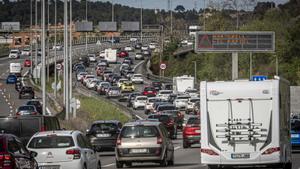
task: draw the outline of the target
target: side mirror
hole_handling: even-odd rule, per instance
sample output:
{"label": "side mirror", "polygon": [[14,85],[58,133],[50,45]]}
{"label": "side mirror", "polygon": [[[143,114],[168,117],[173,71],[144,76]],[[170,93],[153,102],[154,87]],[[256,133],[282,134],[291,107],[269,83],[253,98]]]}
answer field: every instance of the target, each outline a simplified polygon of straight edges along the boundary
{"label": "side mirror", "polygon": [[37,157],[38,153],[33,151],[28,152],[30,153],[30,157],[34,158]]}

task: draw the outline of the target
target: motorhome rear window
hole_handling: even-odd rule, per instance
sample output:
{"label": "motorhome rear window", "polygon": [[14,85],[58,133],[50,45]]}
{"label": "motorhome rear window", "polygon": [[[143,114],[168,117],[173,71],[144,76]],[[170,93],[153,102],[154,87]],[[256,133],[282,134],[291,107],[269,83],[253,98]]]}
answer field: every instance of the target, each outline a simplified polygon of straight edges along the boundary
{"label": "motorhome rear window", "polygon": [[37,132],[41,131],[40,130],[40,122],[38,118],[31,118],[27,119],[22,119],[21,122],[21,137],[30,137]]}

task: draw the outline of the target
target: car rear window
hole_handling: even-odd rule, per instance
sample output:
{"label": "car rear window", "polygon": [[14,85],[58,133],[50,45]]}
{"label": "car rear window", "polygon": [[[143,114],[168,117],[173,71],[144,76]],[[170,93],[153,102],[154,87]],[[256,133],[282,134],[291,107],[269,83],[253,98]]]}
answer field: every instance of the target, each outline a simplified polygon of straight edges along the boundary
{"label": "car rear window", "polygon": [[149,87],[147,87],[143,90],[146,91],[154,91],[156,89]]}
{"label": "car rear window", "polygon": [[160,94],[172,94],[172,91],[161,91]]}
{"label": "car rear window", "polygon": [[20,135],[20,130],[19,121],[16,119],[1,118],[0,121],[0,132],[7,133],[9,133],[15,135],[19,137]]}
{"label": "car rear window", "polygon": [[34,107],[32,106],[22,106],[18,108],[18,111],[30,110],[33,111],[34,109]]}
{"label": "car rear window", "polygon": [[200,119],[198,118],[189,118],[187,122],[187,124],[200,124]]}
{"label": "car rear window", "polygon": [[121,137],[124,138],[142,138],[155,137],[159,136],[159,133],[156,127],[154,126],[126,126],[122,128]]}
{"label": "car rear window", "polygon": [[147,118],[149,119],[158,119],[158,121],[163,122],[161,123],[168,122],[170,120],[171,116],[167,115],[152,115]]}
{"label": "car rear window", "polygon": [[158,109],[158,111],[173,110],[176,110],[176,107],[174,106],[159,106]]}
{"label": "car rear window", "polygon": [[55,136],[50,136],[36,137],[31,140],[28,146],[29,148],[36,149],[54,148],[65,148],[74,146],[74,142],[72,137],[68,136],[61,136],[53,135]]}
{"label": "car rear window", "polygon": [[4,138],[0,138],[0,152],[3,152],[4,150]]}
{"label": "car rear window", "polygon": [[300,121],[299,120],[295,120],[295,121],[291,123],[291,130],[295,131],[296,132],[300,132]]}
{"label": "car rear window", "polygon": [[105,131],[117,130],[118,128],[116,124],[114,123],[99,123],[97,124],[93,124],[91,128],[92,133],[93,132],[98,132],[106,130]]}

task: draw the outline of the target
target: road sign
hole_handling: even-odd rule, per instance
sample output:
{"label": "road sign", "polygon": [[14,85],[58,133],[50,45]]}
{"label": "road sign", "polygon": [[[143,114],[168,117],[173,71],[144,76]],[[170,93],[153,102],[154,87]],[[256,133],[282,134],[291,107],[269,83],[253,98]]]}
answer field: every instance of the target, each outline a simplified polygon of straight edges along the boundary
{"label": "road sign", "polygon": [[219,32],[201,31],[197,32],[195,46],[195,52],[201,53],[202,52],[275,52],[275,32],[235,32],[231,31]]}
{"label": "road sign", "polygon": [[56,64],[56,68],[57,70],[61,70],[62,68],[62,64]]}
{"label": "road sign", "polygon": [[252,76],[251,80],[254,81],[262,81],[267,80],[267,76],[261,75],[256,75]]}
{"label": "road sign", "polygon": [[73,98],[71,100],[71,106],[74,108],[79,109],[81,104],[79,99]]}
{"label": "road sign", "polygon": [[165,70],[166,68],[166,64],[165,63],[161,63],[160,65],[160,69]]}

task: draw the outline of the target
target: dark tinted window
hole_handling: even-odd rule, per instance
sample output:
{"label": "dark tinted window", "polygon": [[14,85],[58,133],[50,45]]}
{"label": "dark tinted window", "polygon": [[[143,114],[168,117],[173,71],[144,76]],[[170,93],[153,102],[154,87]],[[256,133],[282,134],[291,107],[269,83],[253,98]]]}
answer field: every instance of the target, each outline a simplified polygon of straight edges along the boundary
{"label": "dark tinted window", "polygon": [[33,106],[22,106],[18,108],[18,111],[23,111],[27,110],[34,111],[35,110]]}
{"label": "dark tinted window", "polygon": [[0,152],[3,152],[4,150],[4,138],[0,138]]}
{"label": "dark tinted window", "polygon": [[65,148],[74,146],[74,143],[72,137],[68,136],[58,136],[54,135],[52,136],[36,137],[31,140],[28,147],[31,148],[35,149],[52,148]]}
{"label": "dark tinted window", "polygon": [[151,87],[148,87],[144,88],[144,91],[154,91],[155,89]]}
{"label": "dark tinted window", "polygon": [[99,123],[97,124],[93,124],[91,128],[91,132],[100,132],[105,130],[106,131],[117,130],[118,128],[118,126],[114,123]]}
{"label": "dark tinted window", "polygon": [[163,123],[167,122],[172,119],[172,117],[168,115],[151,115],[147,118],[150,119],[159,119],[157,120]]}
{"label": "dark tinted window", "polygon": [[33,119],[29,118],[31,119],[22,119],[21,122],[21,137],[25,137],[26,136],[31,137],[32,135],[40,130],[40,122],[38,118],[31,118]]}
{"label": "dark tinted window", "polygon": [[300,131],[300,121],[299,120],[295,120],[295,121],[291,123],[291,130],[298,132]]}
{"label": "dark tinted window", "polygon": [[20,130],[19,121],[20,120],[16,119],[2,118],[4,119],[0,119],[0,132],[9,133],[15,135],[19,137],[20,135]]}
{"label": "dark tinted window", "polygon": [[155,126],[127,126],[122,128],[121,137],[124,138],[137,138],[152,137],[156,137],[160,134]]}
{"label": "dark tinted window", "polygon": [[158,111],[170,110],[174,110],[177,108],[174,106],[159,106],[158,109]]}
{"label": "dark tinted window", "polygon": [[200,119],[198,118],[189,118],[187,122],[187,124],[200,124]]}
{"label": "dark tinted window", "polygon": [[28,105],[40,106],[40,102],[38,101],[28,101],[27,104]]}

